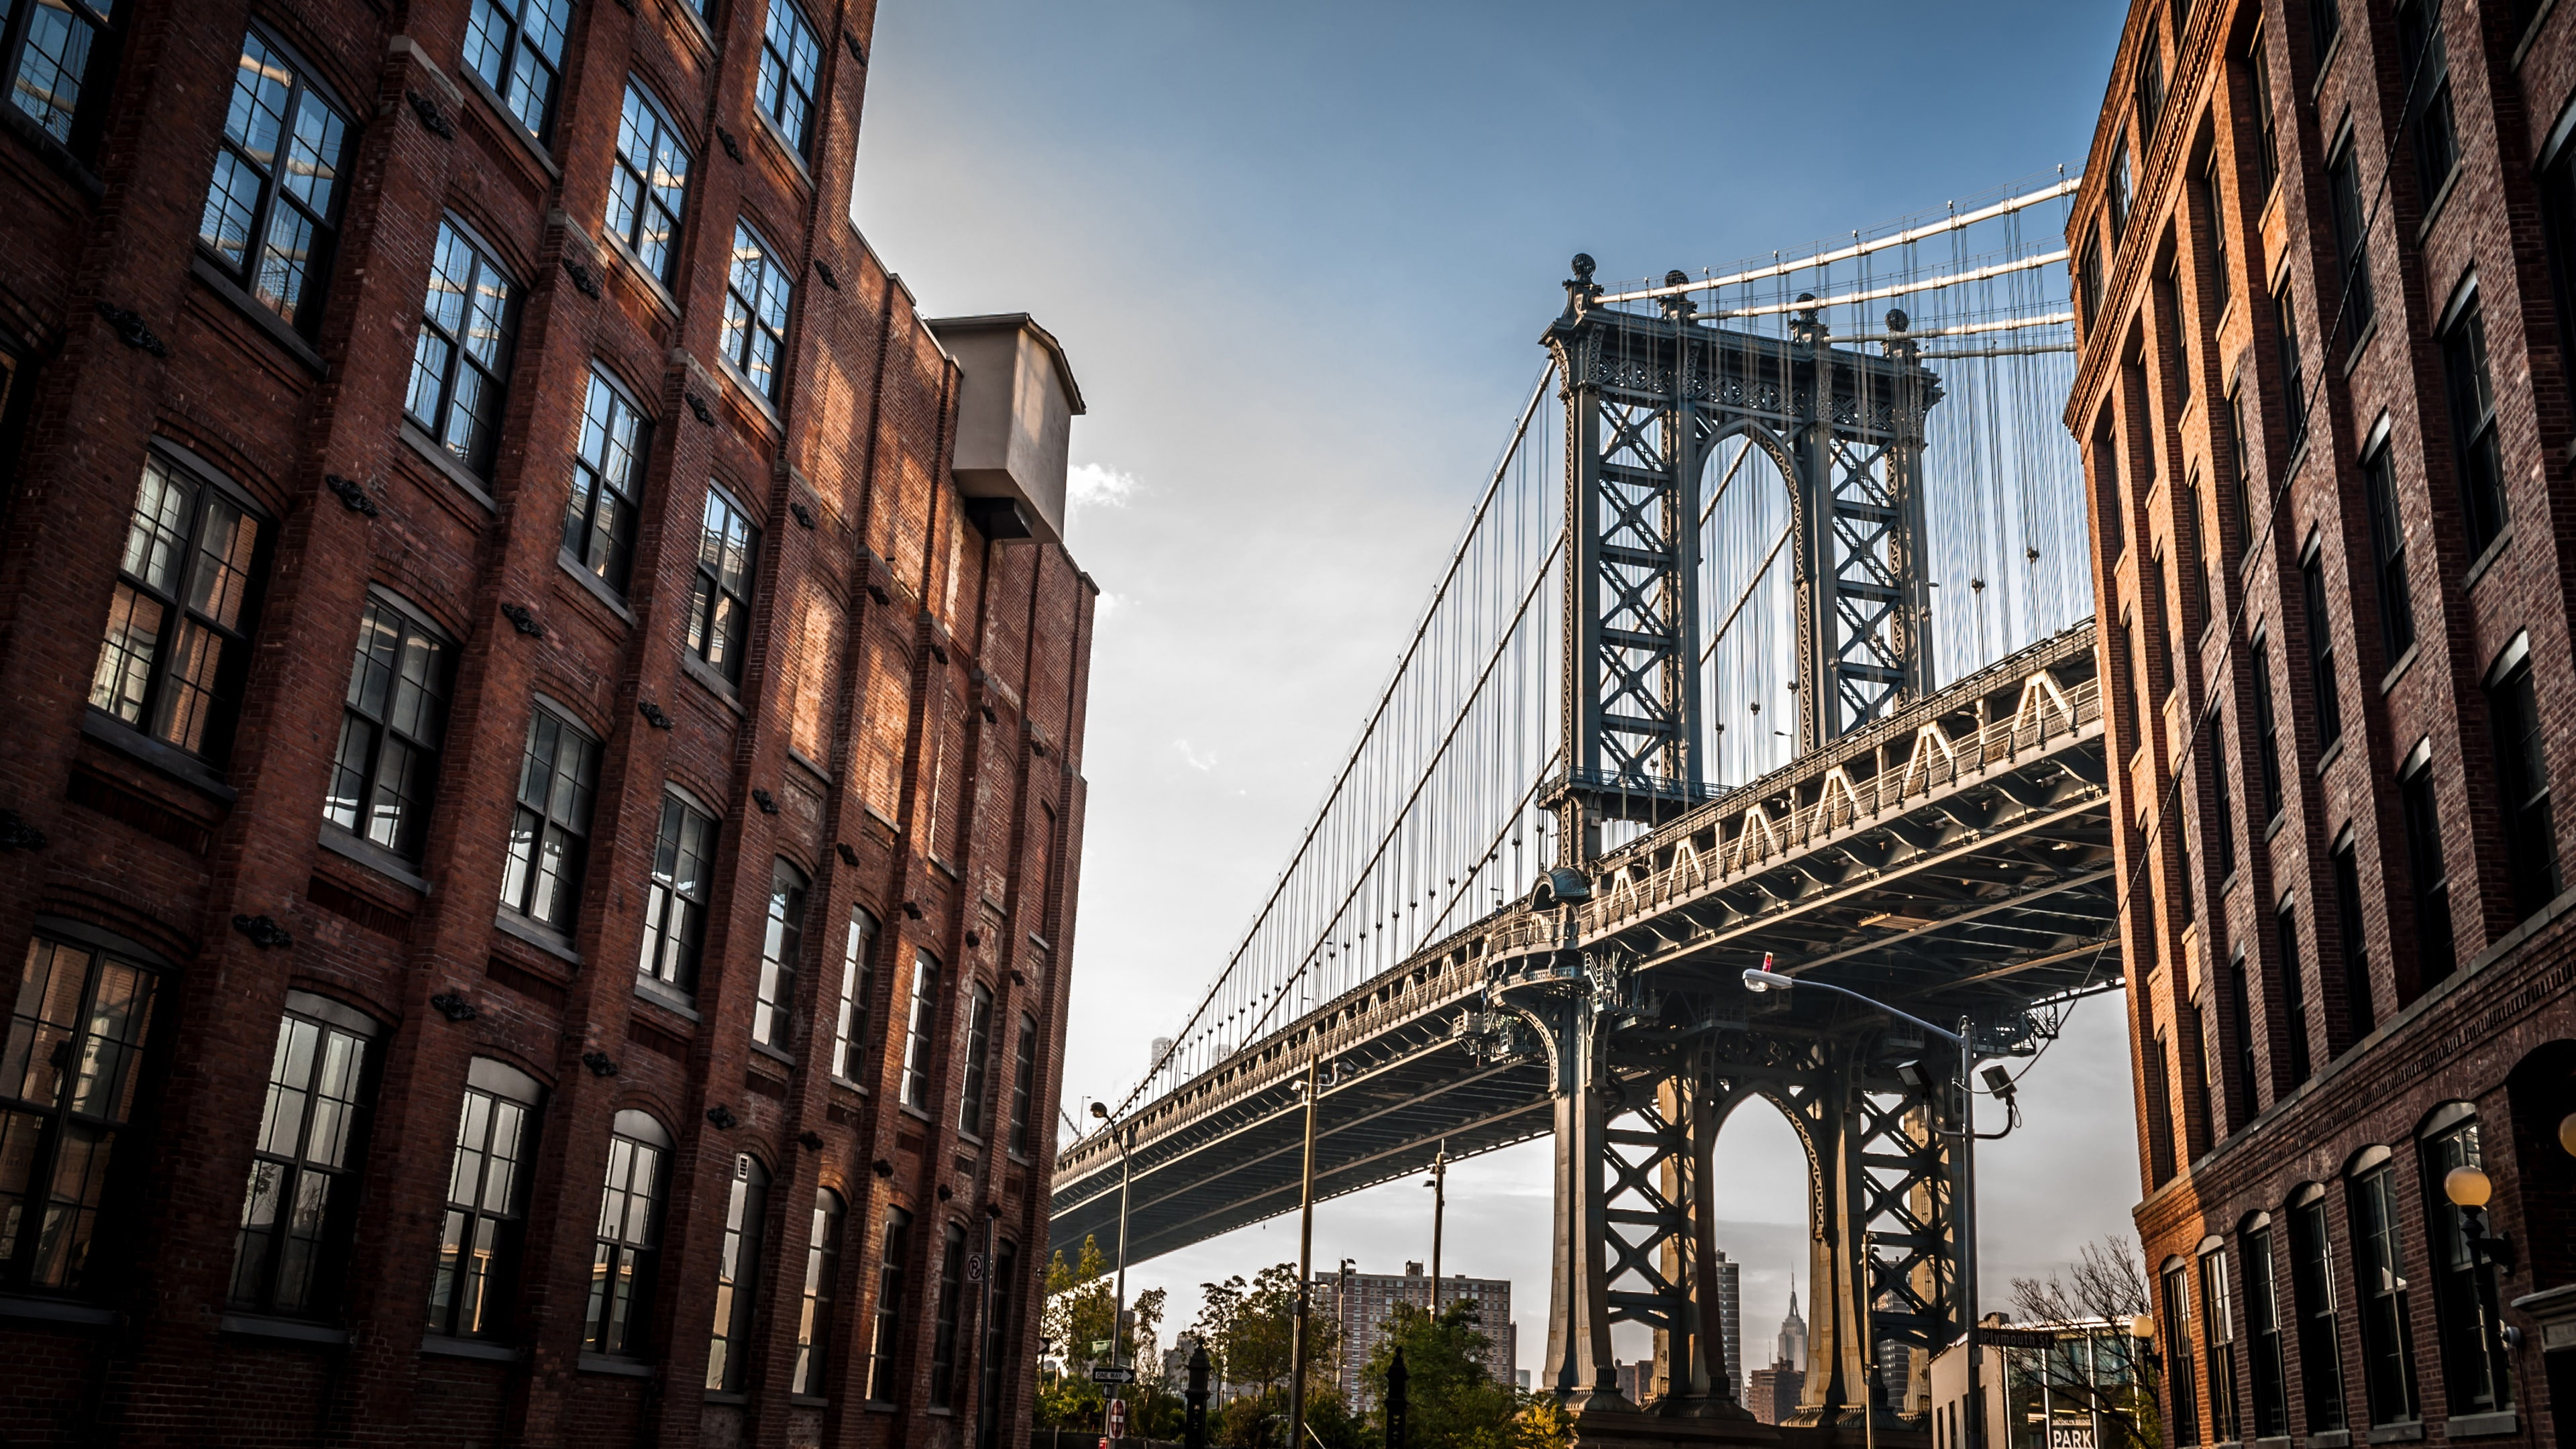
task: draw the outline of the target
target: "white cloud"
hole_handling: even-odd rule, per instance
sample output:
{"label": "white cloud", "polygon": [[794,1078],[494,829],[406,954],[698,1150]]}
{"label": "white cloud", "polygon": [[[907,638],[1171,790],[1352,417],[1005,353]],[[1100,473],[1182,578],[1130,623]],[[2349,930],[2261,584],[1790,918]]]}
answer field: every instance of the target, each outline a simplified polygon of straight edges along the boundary
{"label": "white cloud", "polygon": [[1219,761],[1213,752],[1203,755],[1196,750],[1187,739],[1174,739],[1173,747],[1190,767],[1201,772],[1211,771]]}
{"label": "white cloud", "polygon": [[1123,508],[1139,487],[1135,476],[1096,464],[1086,463],[1073,466],[1067,476],[1068,506],[1077,508],[1094,506]]}

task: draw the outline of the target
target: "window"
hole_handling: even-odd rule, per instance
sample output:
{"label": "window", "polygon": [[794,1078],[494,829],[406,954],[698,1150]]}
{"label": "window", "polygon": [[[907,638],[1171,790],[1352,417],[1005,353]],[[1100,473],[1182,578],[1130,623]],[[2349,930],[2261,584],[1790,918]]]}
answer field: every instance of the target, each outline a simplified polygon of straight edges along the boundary
{"label": "window", "polygon": [[2362,904],[2362,888],[2358,872],[2356,843],[2348,836],[2331,856],[2336,891],[2346,1004],[2350,1023],[2350,1041],[2357,1042],[2375,1030],[2375,1005]]}
{"label": "window", "polygon": [[2135,103],[2138,120],[2138,134],[2142,143],[2151,142],[2165,97],[2164,79],[2160,35],[2151,27],[2144,36],[2136,72]]}
{"label": "window", "polygon": [[2375,302],[2368,270],[2366,225],[2358,169],[2357,145],[2349,132],[2328,167],[2328,184],[2341,269],[2342,292],[2339,305],[2346,339],[2357,340],[2369,328],[2375,316]]}
{"label": "window", "polygon": [[665,793],[647,899],[643,940],[638,968],[640,976],[686,994],[694,992],[708,905],[716,843],[716,821],[675,790]]}
{"label": "window", "polygon": [[501,894],[501,905],[532,920],[565,932],[573,926],[579,901],[599,751],[596,741],[541,702],[532,712]]}
{"label": "window", "polygon": [[2291,1211],[2295,1294],[2298,1316],[2304,1400],[2309,1434],[2346,1428],[2337,1306],[2326,1204],[2321,1193]]}
{"label": "window", "polygon": [[774,862],[753,1025],[753,1041],[784,1051],[792,1046],[794,989],[801,955],[801,937],[807,887],[806,876],[782,858]]}
{"label": "window", "polygon": [[931,1076],[935,1043],[939,963],[926,951],[917,950],[908,1017],[901,1094],[902,1104],[926,1112],[934,1090]]}
{"label": "window", "polygon": [[2144,1071],[2146,1095],[2145,1110],[2152,1182],[2159,1187],[2172,1178],[2176,1171],[2171,1086],[2168,1064],[2170,1058],[2163,1029],[2159,1027],[2151,1038],[2150,1053],[2152,1059]]}
{"label": "window", "polygon": [[151,969],[101,948],[38,933],[30,939],[6,1046],[0,1049],[0,1281],[41,1289],[78,1290],[91,1286],[87,1269],[116,1140],[131,1117],[157,979]]}
{"label": "window", "polygon": [[55,141],[85,154],[95,138],[101,107],[97,104],[104,85],[91,85],[93,65],[103,65],[113,49],[113,0],[19,0],[0,7],[0,61],[6,61],[10,101]]}
{"label": "window", "polygon": [[2384,436],[2379,447],[2363,458],[2362,465],[2375,565],[2377,593],[2386,663],[2391,666],[2414,644],[2414,623],[2407,572],[2407,538],[2397,506],[2392,450]]}
{"label": "window", "polygon": [[2176,1445],[2200,1444],[2200,1400],[2195,1380],[2194,1356],[2190,1332],[2190,1277],[2188,1268],[2177,1262],[2163,1273],[2163,1334],[2167,1385],[2170,1393],[2170,1420]]}
{"label": "window", "polygon": [[900,1391],[898,1360],[903,1338],[905,1272],[911,1217],[904,1209],[889,1207],[886,1212],[876,1305],[866,1376],[868,1400],[894,1404]]}
{"label": "window", "polygon": [[2249,108],[2254,114],[2263,187],[2267,195],[2279,171],[2277,128],[2272,85],[2269,74],[2268,35],[2265,27],[2258,22],[2245,54],[2250,80]]}
{"label": "window", "polygon": [[2461,1167],[2482,1168],[2478,1122],[2471,1116],[2423,1142],[2427,1222],[2432,1244],[2435,1305],[2451,1414],[2495,1413],[2513,1407],[2510,1361],[2495,1318],[2496,1283],[2483,1249],[2472,1242],[2465,1212],[2450,1202],[2442,1184],[2447,1173]]}
{"label": "window", "polygon": [[2204,1351],[2208,1368],[2208,1388],[2213,1440],[2222,1443],[2238,1442],[2240,1436],[2236,1398],[2236,1347],[2226,1250],[2222,1246],[2201,1256]]}
{"label": "window", "polygon": [[617,1112],[610,1141],[602,1203],[595,1231],[594,1259],[585,1322],[584,1350],[605,1355],[638,1357],[644,1345],[658,1239],[663,1160],[671,1149],[671,1139],[649,1115],[632,1109]]}
{"label": "window", "polygon": [[2259,818],[2268,821],[2284,809],[2287,804],[2283,793],[2278,734],[2268,662],[2268,642],[2258,636],[2251,652],[2251,678],[2262,794]]}
{"label": "window", "polygon": [[318,318],[335,229],[338,174],[346,152],[348,120],[282,46],[255,29],[246,34],[200,225],[199,243],[220,268],[291,325],[309,334]]}
{"label": "window", "polygon": [[119,575],[89,696],[90,705],[160,741],[214,762],[226,756],[250,656],[250,636],[256,617],[256,583],[264,557],[265,525],[236,494],[155,451],[147,455],[119,567]]}
{"label": "window", "polygon": [[2258,520],[2250,465],[2250,450],[2242,400],[2242,389],[2230,389],[2226,396],[2230,481],[2236,501],[2239,529],[2232,561],[2240,565],[2253,544]]}
{"label": "window", "polygon": [[736,1155],[720,1255],[711,1343],[704,1384],[708,1391],[739,1391],[745,1379],[743,1360],[750,1347],[754,1299],[765,1220],[765,1198],[769,1180],[767,1170],[749,1154]]}
{"label": "window", "polygon": [[984,1377],[980,1402],[984,1421],[978,1433],[981,1449],[996,1449],[1006,1373],[1006,1360],[1016,1342],[1009,1319],[1016,1273],[1017,1246],[1006,1239],[997,1243],[989,1272],[990,1284],[980,1360]]}
{"label": "window", "polygon": [[2455,448],[2468,548],[2473,558],[2482,554],[2500,537],[2510,517],[2505,497],[2490,371],[2478,297],[2472,291],[2441,334],[2449,413]]}
{"label": "window", "polygon": [[2214,285],[2209,314],[2214,317],[2224,313],[2230,301],[2232,284],[2229,250],[2229,220],[2224,202],[2224,188],[2215,159],[2201,177],[2210,238],[2210,259]]}
{"label": "window", "polygon": [[295,1316],[332,1307],[345,1269],[357,1198],[356,1159],[365,1135],[363,1093],[372,1023],[335,1003],[291,990],[275,1047],[240,1220],[228,1303],[238,1307]]}
{"label": "window", "polygon": [[1007,1148],[1013,1155],[1025,1158],[1031,1155],[1031,1106],[1036,1074],[1037,1025],[1034,1016],[1022,1014],[1019,1020],[1013,1094]]}
{"label": "window", "polygon": [[756,96],[759,113],[772,123],[793,151],[804,152],[812,117],[820,60],[820,46],[814,31],[791,0],[769,0],[763,35]]}
{"label": "window", "polygon": [[2339,690],[2335,669],[2335,647],[2324,578],[2321,544],[2314,540],[2300,566],[2308,647],[2320,750],[2339,741],[2342,727]]}
{"label": "window", "polygon": [[957,1400],[958,1377],[955,1371],[964,1273],[965,1233],[961,1226],[951,1223],[946,1227],[933,1336],[929,1391],[931,1405],[954,1408]]}
{"label": "window", "polygon": [[782,394],[781,358],[792,291],[792,280],[772,247],[746,223],[738,222],[729,271],[719,345],[723,356],[759,394],[775,403]]}
{"label": "window", "polygon": [[522,1237],[525,1189],[522,1167],[534,1157],[533,1131],[542,1093],[534,1078],[495,1061],[476,1057],[470,1064],[452,1160],[440,1252],[427,1313],[430,1332],[460,1337],[491,1337],[506,1328]]}
{"label": "window", "polygon": [[547,137],[573,0],[474,0],[468,19],[464,63],[501,100],[503,107],[540,141]]}
{"label": "window", "polygon": [[2267,1225],[2245,1235],[2245,1287],[2251,1388],[2255,1437],[2262,1438],[2285,1436],[2289,1431],[2281,1308],[2273,1229]]}
{"label": "window", "polygon": [[2557,866],[2543,725],[2537,702],[2526,637],[2509,646],[2486,687],[2486,700],[2493,734],[2502,799],[2506,862],[2516,921],[2529,918],[2557,894]]}
{"label": "window", "polygon": [[680,134],[645,90],[630,79],[624,95],[614,169],[611,175],[604,231],[626,246],[654,279],[668,281],[673,267],[673,248],[685,203],[691,156]]}
{"label": "window", "polygon": [[649,430],[634,402],[597,367],[592,368],[564,523],[563,556],[622,594],[627,587]]}
{"label": "window", "polygon": [[790,1385],[791,1394],[820,1396],[829,1383],[829,1344],[838,1269],[837,1262],[844,1211],[840,1197],[827,1188],[818,1192],[812,1218],[796,1342],[797,1350]]}
{"label": "window", "polygon": [[451,218],[440,223],[408,385],[406,411],[410,418],[467,469],[479,474],[488,469],[501,416],[514,320],[515,283]]}
{"label": "window", "polygon": [[327,821],[407,859],[419,858],[433,795],[454,647],[408,609],[381,593],[371,594],[363,614],[347,689],[332,781],[324,811]]}
{"label": "window", "polygon": [[2392,1165],[2384,1160],[2351,1182],[2351,1205],[2357,1287],[2362,1328],[2364,1380],[2373,1425],[2415,1421],[2418,1417],[2410,1312]]}
{"label": "window", "polygon": [[2220,879],[2224,883],[2236,874],[2235,825],[2228,756],[2225,746],[2225,727],[2223,710],[2213,709],[2211,713],[2205,767],[2210,780],[2214,799],[2211,827]]}
{"label": "window", "polygon": [[2111,246],[2115,254],[2124,237],[2125,228],[2132,202],[2133,177],[2131,173],[2128,144],[2124,136],[2115,145],[2109,161],[2110,182],[2108,190],[2107,208]]}
{"label": "window", "polygon": [[738,682],[746,642],[759,532],[732,498],[717,486],[710,484],[705,504],[687,637],[688,649],[730,682]]}
{"label": "window", "polygon": [[2316,56],[2322,61],[2330,52],[2339,34],[2339,0],[2310,0],[2311,39]]}
{"label": "window", "polygon": [[2311,1057],[2308,1026],[2308,1010],[2300,951],[2295,902],[2287,899],[2280,904],[2276,918],[2276,944],[2279,955],[2279,983],[2283,1007],[2283,1032],[2287,1054],[2288,1083],[2294,1089],[2311,1076]]}
{"label": "window", "polygon": [[2289,282],[2285,276],[2283,287],[2274,297],[2288,444],[2294,451],[2305,438],[2307,426],[2308,394],[2298,333],[2296,312]]}
{"label": "window", "polygon": [[[2189,405],[2193,391],[2196,368],[2193,350],[2189,344],[2191,329],[2186,318],[2180,282],[2180,265],[2178,261],[2159,275],[2160,300],[2172,341],[2173,367],[2176,388],[2171,410],[2177,414]],[[2190,471],[2186,491],[2197,493],[2197,464]],[[2175,511],[2179,517],[2193,516],[2177,499]]]}
{"label": "window", "polygon": [[2088,330],[2098,327],[2102,321],[2101,312],[2104,280],[2099,247],[2094,241],[2088,240],[2084,247],[2081,265],[2081,280],[2083,303],[2083,322]]}
{"label": "window", "polygon": [[2236,1038],[2237,1106],[2230,1126],[2240,1131],[2260,1111],[2259,1064],[2256,1048],[2257,1027],[2252,1010],[2250,983],[2246,959],[2241,948],[2230,962],[2228,978],[2229,1006]]}
{"label": "window", "polygon": [[840,1079],[864,1085],[862,1058],[869,1008],[873,993],[873,956],[878,923],[864,908],[852,907],[845,947],[844,967],[840,985],[832,1073]]}
{"label": "window", "polygon": [[2423,0],[2406,0],[2395,9],[2401,71],[2412,107],[2406,123],[2408,139],[2412,142],[2424,196],[2429,202],[2450,178],[2459,156],[2438,2],[2430,5]]}
{"label": "window", "polygon": [[989,988],[979,981],[972,984],[966,1039],[966,1052],[960,1102],[960,1132],[980,1140],[986,1136],[985,1110],[992,1029],[993,997]]}
{"label": "window", "polygon": [[2457,965],[2445,862],[2428,747],[2421,744],[2399,776],[2400,801],[2403,814],[2414,908],[2417,955],[2416,989],[2420,991],[2449,976]]}

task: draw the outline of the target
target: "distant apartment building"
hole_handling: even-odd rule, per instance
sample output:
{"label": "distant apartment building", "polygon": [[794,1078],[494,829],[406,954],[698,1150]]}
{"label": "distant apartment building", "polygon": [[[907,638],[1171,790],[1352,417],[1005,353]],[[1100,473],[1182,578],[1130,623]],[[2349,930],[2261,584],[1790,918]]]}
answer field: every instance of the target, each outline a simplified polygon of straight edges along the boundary
{"label": "distant apartment building", "polygon": [[1742,1359],[1740,1264],[1729,1259],[1722,1250],[1714,1254],[1718,1291],[1721,1338],[1725,1356],[1724,1387],[1732,1395],[1742,1383],[1745,1366]]}
{"label": "distant apartment building", "polygon": [[[1384,1336],[1384,1326],[1400,1303],[1429,1311],[1433,1310],[1432,1280],[1418,1261],[1408,1261],[1402,1275],[1360,1273],[1347,1270],[1316,1275],[1313,1311],[1336,1324],[1340,1346],[1339,1386],[1345,1402],[1356,1410],[1365,1405],[1361,1374]],[[1442,1312],[1463,1299],[1474,1303],[1479,1330],[1491,1341],[1486,1364],[1496,1383],[1513,1384],[1517,1359],[1516,1326],[1511,1319],[1509,1280],[1473,1278],[1460,1274],[1438,1280],[1437,1308]]]}

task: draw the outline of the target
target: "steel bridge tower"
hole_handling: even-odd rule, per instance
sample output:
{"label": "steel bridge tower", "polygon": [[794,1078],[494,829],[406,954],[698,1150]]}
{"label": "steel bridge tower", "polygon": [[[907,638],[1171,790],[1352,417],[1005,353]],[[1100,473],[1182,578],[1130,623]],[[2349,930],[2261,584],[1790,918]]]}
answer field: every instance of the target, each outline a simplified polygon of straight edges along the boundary
{"label": "steel bridge tower", "polygon": [[[1756,1007],[1730,982],[1646,981],[1616,950],[1571,949],[1493,989],[1486,1050],[1543,1054],[1555,1102],[1556,1230],[1545,1384],[1566,1397],[1585,1445],[1751,1442],[1770,1434],[1733,1401],[1741,1366],[1724,1362],[1708,1189],[1719,1127],[1731,1110],[1757,1094],[1777,1104],[1808,1148],[1813,1309],[1802,1423],[1838,1425],[1890,1410],[1866,1373],[1865,1336],[1932,1350],[1958,1333],[1960,1250],[1952,1193],[1953,1147],[1940,1129],[1961,1117],[1949,1070],[1916,1068],[1925,1048],[1875,1019]],[[1568,554],[1561,705],[1567,765],[1552,798],[1565,847],[1533,906],[1571,914],[1589,892],[1605,820],[1663,824],[1717,793],[1707,775],[1701,677],[1701,478],[1714,449],[1739,433],[1767,455],[1789,487],[1795,563],[1797,740],[1803,754],[1933,693],[1921,464],[1926,412],[1942,395],[1895,312],[1878,354],[1831,346],[1814,309],[1793,313],[1786,338],[1732,330],[1697,319],[1695,303],[1667,294],[1657,316],[1600,305],[1590,257],[1576,256],[1565,312],[1546,330],[1567,411]],[[1657,1406],[1651,1418],[1617,1393],[1609,1327],[1624,1320],[1655,1329]]]}

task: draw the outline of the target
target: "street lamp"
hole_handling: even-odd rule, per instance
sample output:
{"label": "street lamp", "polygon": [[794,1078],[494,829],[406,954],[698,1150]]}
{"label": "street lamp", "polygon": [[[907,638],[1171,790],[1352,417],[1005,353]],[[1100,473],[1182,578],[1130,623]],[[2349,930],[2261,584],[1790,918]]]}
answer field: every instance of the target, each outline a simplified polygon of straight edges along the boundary
{"label": "street lamp", "polygon": [[[1122,1170],[1119,1216],[1115,1299],[1111,1329],[1111,1366],[1114,1371],[1121,1365],[1120,1332],[1125,1316],[1125,1275],[1128,1245],[1128,1210],[1131,1169],[1127,1142],[1121,1140],[1122,1136],[1132,1137],[1134,1125],[1130,1124],[1123,1135],[1114,1126],[1110,1127],[1110,1140],[1120,1155]],[[1090,1104],[1090,1115],[1108,1125],[1110,1114],[1106,1104],[1096,1100]],[[1124,1399],[1123,1389],[1112,1397]]]}
{"label": "street lamp", "polygon": [[1794,988],[1842,996],[1956,1046],[1959,1052],[1956,1079],[1959,1096],[1959,1121],[1955,1131],[1961,1147],[1957,1206],[1961,1247],[1960,1296],[1966,1366],[1966,1416],[1970,1422],[1968,1444],[1974,1449],[1984,1449],[1984,1433],[1977,1338],[1978,1309],[1974,1171],[1973,1075],[1976,1058],[1967,1017],[1961,1017],[1959,1031],[1948,1030],[1857,992],[1819,980],[1797,978],[1773,971],[1767,953],[1764,966],[1742,972],[1744,988],[1757,994]]}
{"label": "street lamp", "polygon": [[2485,1328],[2486,1350],[2495,1360],[2492,1371],[2500,1378],[2508,1370],[2500,1349],[2518,1344],[2517,1330],[2502,1324],[2493,1270],[2497,1264],[2513,1270],[2519,1258],[2511,1241],[2494,1232],[2486,1210],[2493,1194],[2492,1180],[2480,1167],[2465,1164],[2451,1168],[2443,1177],[2443,1194],[2459,1213],[2462,1241],[2471,1253],[2472,1282]]}

